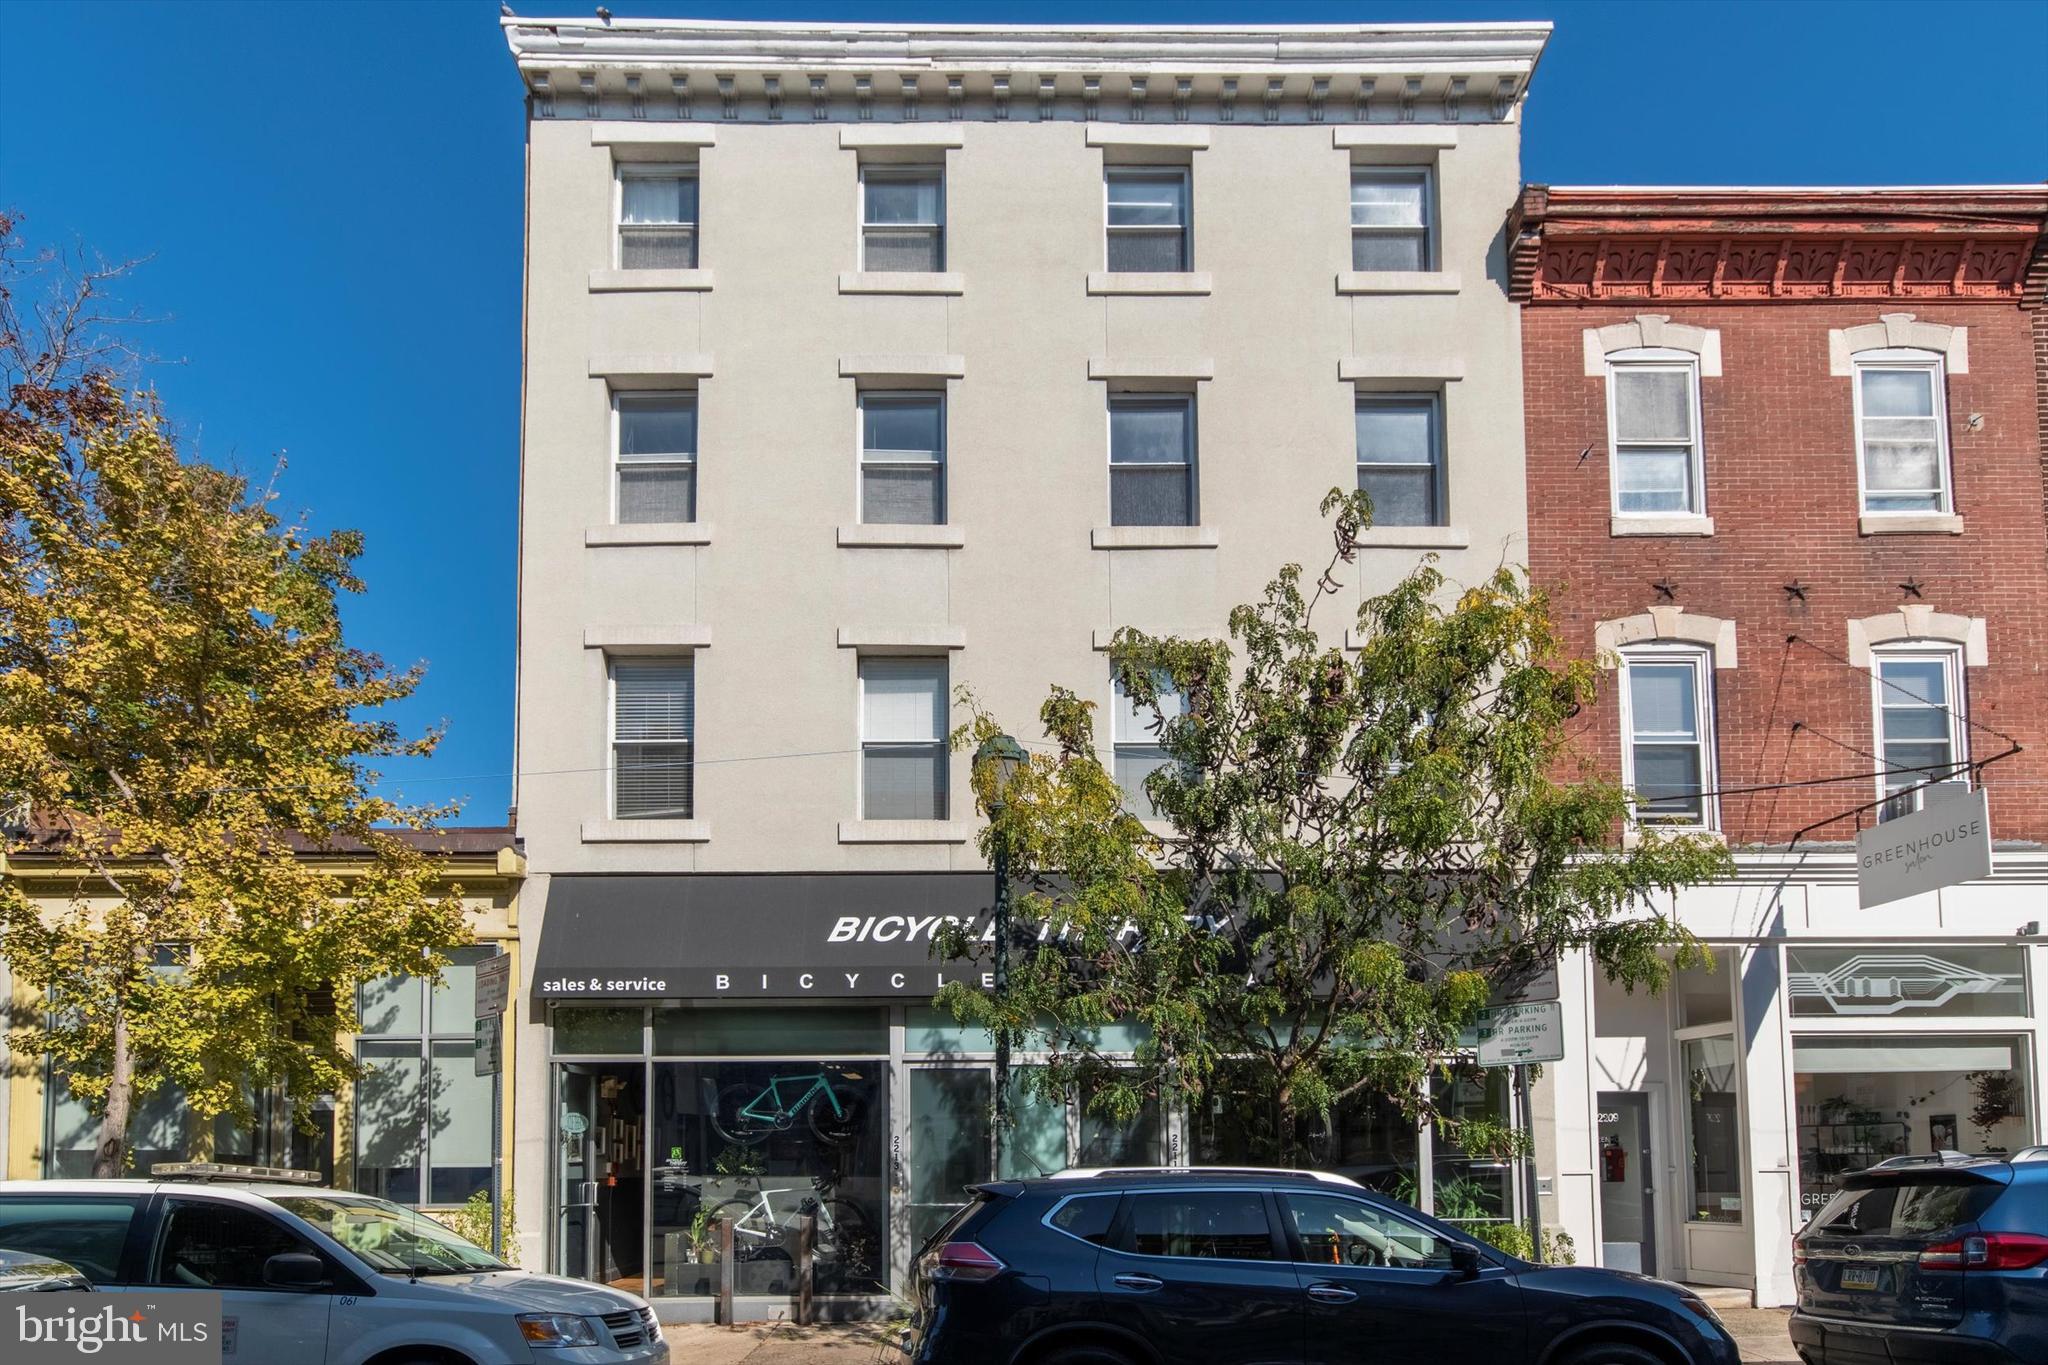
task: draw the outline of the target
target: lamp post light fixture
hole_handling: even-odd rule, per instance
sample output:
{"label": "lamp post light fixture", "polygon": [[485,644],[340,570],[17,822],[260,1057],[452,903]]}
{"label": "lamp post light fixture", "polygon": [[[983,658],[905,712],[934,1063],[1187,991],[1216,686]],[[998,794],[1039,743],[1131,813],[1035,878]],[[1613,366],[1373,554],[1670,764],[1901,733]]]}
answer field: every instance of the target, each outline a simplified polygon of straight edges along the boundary
{"label": "lamp post light fixture", "polygon": [[[1011,783],[1029,758],[1020,743],[1005,732],[986,739],[976,750],[974,761],[977,769],[990,764],[994,779],[986,806],[992,828],[992,860],[995,883],[993,916],[994,992],[999,1008],[1007,1002],[1010,917],[1008,838],[1002,822]],[[1005,1132],[1008,1120],[1008,1090],[1012,1033],[1005,1021],[997,1026],[994,1098],[996,1175],[1000,1175]]]}

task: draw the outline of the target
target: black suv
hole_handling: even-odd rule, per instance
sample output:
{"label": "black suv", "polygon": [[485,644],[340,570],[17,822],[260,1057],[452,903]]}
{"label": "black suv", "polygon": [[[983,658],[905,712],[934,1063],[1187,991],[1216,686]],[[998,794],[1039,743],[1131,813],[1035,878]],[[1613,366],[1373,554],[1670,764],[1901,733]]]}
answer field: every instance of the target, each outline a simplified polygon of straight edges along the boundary
{"label": "black suv", "polygon": [[1453,1365],[1739,1365],[1736,1345],[1705,1302],[1679,1286],[1624,1272],[1526,1263],[1342,1177],[1287,1171],[1146,1168],[987,1183],[921,1250],[915,1269],[913,1319],[902,1344],[917,1365],[1317,1365],[1370,1361]]}
{"label": "black suv", "polygon": [[2031,1147],[2013,1155],[1980,1157],[1951,1152],[1891,1159],[1841,1180],[1841,1189],[1793,1243],[1799,1302],[1789,1324],[1794,1345],[1808,1365],[1862,1365],[1866,1362],[1937,1365],[2035,1365],[2048,1359],[2048,1147]]}

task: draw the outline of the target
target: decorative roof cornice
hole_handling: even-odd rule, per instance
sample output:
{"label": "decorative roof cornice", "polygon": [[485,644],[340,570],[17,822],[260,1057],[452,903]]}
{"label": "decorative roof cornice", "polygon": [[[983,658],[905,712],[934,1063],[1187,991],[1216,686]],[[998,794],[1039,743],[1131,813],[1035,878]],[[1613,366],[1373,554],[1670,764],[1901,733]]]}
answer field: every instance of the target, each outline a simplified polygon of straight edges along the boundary
{"label": "decorative roof cornice", "polygon": [[2026,297],[2028,264],[2048,218],[2048,185],[1840,189],[1558,188],[1528,185],[1509,223],[1513,244],[1510,285],[1516,298],[1529,303],[1676,301],[1735,303],[1849,299],[2014,302]]}
{"label": "decorative roof cornice", "polygon": [[1552,28],[1548,23],[1106,27],[745,23],[716,20],[529,18],[506,15],[500,23],[539,117],[711,118],[748,121],[851,119],[919,119],[1095,118],[1106,105],[1132,121],[1271,122],[1486,122],[1513,118]]}

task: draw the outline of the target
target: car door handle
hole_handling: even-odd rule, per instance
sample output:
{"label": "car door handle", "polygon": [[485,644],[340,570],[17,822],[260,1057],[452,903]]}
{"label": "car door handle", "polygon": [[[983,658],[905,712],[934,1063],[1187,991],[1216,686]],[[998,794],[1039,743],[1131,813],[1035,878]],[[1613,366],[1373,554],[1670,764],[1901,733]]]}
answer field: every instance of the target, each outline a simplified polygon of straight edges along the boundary
{"label": "car door handle", "polygon": [[1353,1302],[1358,1298],[1358,1294],[1353,1290],[1329,1283],[1319,1283],[1308,1286],[1306,1293],[1308,1297],[1320,1303],[1337,1304]]}
{"label": "car door handle", "polygon": [[1163,1280],[1148,1274],[1138,1273],[1127,1273],[1115,1276],[1113,1282],[1119,1287],[1137,1292],[1149,1292],[1163,1287]]}

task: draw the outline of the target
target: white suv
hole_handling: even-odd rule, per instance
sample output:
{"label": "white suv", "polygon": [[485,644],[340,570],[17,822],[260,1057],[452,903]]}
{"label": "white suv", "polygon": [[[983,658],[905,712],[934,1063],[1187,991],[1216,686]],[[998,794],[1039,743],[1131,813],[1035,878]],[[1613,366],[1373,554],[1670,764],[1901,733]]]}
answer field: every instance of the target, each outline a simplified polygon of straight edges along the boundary
{"label": "white suv", "polygon": [[79,1268],[98,1289],[151,1292],[216,1291],[222,1296],[221,1340],[225,1359],[264,1365],[459,1365],[618,1365],[623,1362],[667,1362],[669,1355],[649,1305],[634,1295],[596,1284],[515,1270],[413,1209],[378,1198],[289,1182],[287,1172],[192,1167],[193,1178],[0,1182],[0,1246],[59,1259]]}

